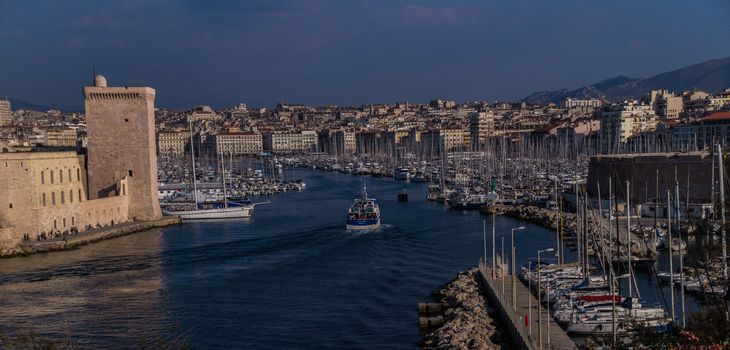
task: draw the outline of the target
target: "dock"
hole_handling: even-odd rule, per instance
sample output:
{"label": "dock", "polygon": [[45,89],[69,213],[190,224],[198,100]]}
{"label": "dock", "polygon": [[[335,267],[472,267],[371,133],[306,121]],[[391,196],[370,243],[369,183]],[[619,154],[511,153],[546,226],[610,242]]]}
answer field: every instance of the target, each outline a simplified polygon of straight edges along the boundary
{"label": "dock", "polygon": [[[516,281],[515,285],[516,299],[516,309],[512,304],[512,276],[501,273],[500,269],[496,269],[496,278],[492,278],[492,269],[480,260],[479,267],[479,272],[486,288],[486,296],[490,304],[497,312],[498,317],[505,330],[512,336],[514,345],[517,349],[562,349],[579,349],[563,329],[550,317],[546,308],[539,304],[536,298],[529,292],[527,287],[520,281]],[[540,340],[537,320],[538,310],[542,312],[542,338]],[[534,320],[529,320],[529,327],[524,319],[531,313]],[[529,307],[530,302],[532,307],[531,312]]]}

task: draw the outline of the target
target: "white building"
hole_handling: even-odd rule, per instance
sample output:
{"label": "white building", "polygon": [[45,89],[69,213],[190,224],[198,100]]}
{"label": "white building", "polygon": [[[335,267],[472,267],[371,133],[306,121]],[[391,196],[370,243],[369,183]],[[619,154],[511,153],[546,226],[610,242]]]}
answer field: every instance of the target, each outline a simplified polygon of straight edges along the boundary
{"label": "white building", "polygon": [[222,118],[209,106],[201,106],[196,108],[189,114],[187,118],[189,122],[204,121],[214,121]]}
{"label": "white building", "polygon": [[262,134],[255,132],[222,132],[213,136],[214,139],[216,152],[220,155],[227,155],[231,154],[236,155],[253,154],[257,154],[263,151],[263,145]]}
{"label": "white building", "polygon": [[650,105],[640,104],[634,100],[620,104],[611,105],[600,112],[600,132],[599,137],[604,151],[609,151],[616,150],[619,146],[627,141],[631,136],[642,132],[655,130],[657,121],[656,114]]}
{"label": "white building", "polygon": [[585,113],[592,113],[595,109],[599,108],[603,105],[603,101],[594,98],[588,99],[576,99],[568,98],[562,102],[564,108],[573,109]]}
{"label": "white building", "polygon": [[473,112],[470,116],[470,127],[471,143],[472,147],[478,148],[486,143],[489,137],[493,136],[495,127],[493,111],[487,111],[483,112]]}
{"label": "white building", "polygon": [[316,131],[307,130],[299,132],[286,132],[276,131],[263,134],[263,149],[267,151],[276,152],[298,152],[316,150],[318,142],[318,136]]}
{"label": "white building", "polygon": [[650,92],[650,103],[658,118],[662,120],[673,119],[677,119],[683,111],[683,96],[678,96],[666,90],[654,90]]}
{"label": "white building", "polygon": [[0,100],[0,126],[3,126],[8,125],[12,123],[12,113],[11,104],[9,100]]}

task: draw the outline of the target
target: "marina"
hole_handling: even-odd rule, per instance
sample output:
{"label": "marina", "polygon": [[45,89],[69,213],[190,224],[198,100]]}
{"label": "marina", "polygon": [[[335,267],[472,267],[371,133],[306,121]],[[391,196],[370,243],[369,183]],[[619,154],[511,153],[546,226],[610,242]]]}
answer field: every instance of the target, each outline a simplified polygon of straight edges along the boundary
{"label": "marina", "polygon": [[[363,234],[351,234],[341,225],[343,211],[352,204],[351,197],[362,190],[363,177],[328,171],[297,169],[308,186],[306,191],[284,192],[271,197],[271,204],[261,206],[252,219],[242,222],[228,220],[195,222],[148,233],[97,243],[91,254],[132,254],[135,244],[149,244],[156,249],[145,254],[152,264],[135,267],[125,265],[111,266],[109,272],[91,275],[90,283],[99,278],[106,279],[117,274],[148,274],[151,267],[167,281],[162,294],[154,293],[158,306],[180,316],[167,319],[163,326],[147,336],[187,336],[194,346],[200,333],[216,334],[217,345],[224,347],[242,339],[253,344],[277,344],[281,346],[323,345],[321,335],[305,335],[312,329],[299,326],[304,323],[325,328],[336,340],[339,333],[333,326],[354,327],[365,322],[373,329],[349,340],[364,347],[383,346],[411,349],[420,337],[412,311],[414,300],[421,300],[456,271],[475,265],[475,258],[484,255],[483,246],[492,251],[491,239],[484,241],[482,225],[491,226],[491,215],[486,216],[477,211],[450,210],[448,205],[426,201],[430,186],[425,183],[408,183],[386,178],[368,178],[368,191],[378,194],[379,205],[384,209],[381,229]],[[231,307],[253,315],[242,324],[230,321],[232,325],[250,330],[244,337],[226,335],[225,328],[186,328],[185,324],[205,324],[206,316],[202,309],[181,307],[187,295],[194,295],[193,283],[211,283],[214,287],[211,297],[219,302],[235,290],[239,300],[230,306],[204,303],[208,308]],[[0,291],[11,294],[20,285],[38,288],[40,294],[48,283],[82,283],[76,269],[62,272],[70,261],[83,266],[90,256],[71,252],[38,272],[15,268],[12,260],[0,261],[4,271]],[[496,250],[500,251],[499,240],[505,239],[509,251],[510,229],[525,226],[515,237],[515,263],[520,266],[536,258],[537,251],[557,242],[555,231],[500,215],[496,217]],[[656,304],[669,294],[669,287],[649,277],[653,272],[637,269],[637,282],[642,298]],[[283,319],[287,313],[260,310],[245,302],[265,295],[266,304],[298,309],[299,317]],[[322,297],[313,298],[306,286],[311,278],[337,287]],[[270,332],[270,327],[291,327],[300,341],[284,341]],[[300,201],[317,203],[323,215],[316,217],[308,216],[295,209]],[[298,296],[295,300],[285,301],[283,292],[270,293],[274,285],[286,286],[283,290],[294,290]],[[699,309],[700,300],[688,293],[686,304],[687,313]],[[657,271],[667,271],[667,251],[659,251]],[[563,241],[564,261],[575,261],[578,255]],[[334,323],[318,321],[307,316],[322,313],[338,321]],[[400,204],[397,198],[404,188],[414,200]],[[202,275],[196,277],[174,267],[182,264]],[[350,310],[371,310],[348,322]],[[293,264],[297,264],[298,276],[292,280],[286,270]],[[113,317],[99,326],[121,327]],[[30,318],[36,322],[51,320],[42,314]],[[110,285],[103,294],[110,298],[116,287]],[[556,263],[556,256],[542,255],[546,262]],[[101,307],[91,299],[84,308]],[[140,339],[114,338],[123,342],[135,342]],[[101,345],[104,339],[83,340]],[[365,295],[379,295],[385,292],[385,296],[361,299]],[[357,282],[349,277],[353,274],[364,277]],[[64,312],[75,313],[77,309],[63,307]],[[518,305],[527,297],[520,291]],[[146,312],[139,317],[160,317]],[[628,293],[627,285],[623,283],[620,291]],[[693,242],[687,246],[690,251],[697,249]],[[183,331],[175,331],[175,324],[181,324]],[[134,241],[140,243],[122,243],[120,239]],[[339,267],[323,275],[330,266]],[[86,323],[81,323],[63,327],[77,327]],[[229,275],[228,268],[238,272]],[[682,309],[677,297],[677,310]],[[558,330],[556,321],[550,326]]]}
{"label": "marina", "polygon": [[730,45],[724,1],[608,4],[528,1],[234,1],[169,3],[154,1],[61,3],[57,1],[2,2],[0,33],[8,53],[0,69],[0,197],[0,349],[324,349],[523,350],[730,349],[730,262],[727,243],[730,172]]}
{"label": "marina", "polygon": [[[60,255],[30,256],[22,260],[0,260],[0,292],[7,297],[0,320],[3,332],[35,329],[38,324],[45,324],[44,332],[59,336],[72,331],[87,347],[104,347],[110,344],[123,345],[154,344],[156,339],[187,339],[190,347],[233,347],[243,341],[253,347],[276,347],[321,348],[333,343],[345,343],[362,348],[414,349],[421,338],[413,303],[425,299],[458,271],[474,266],[476,258],[482,255],[482,216],[477,212],[460,212],[425,200],[428,184],[406,184],[410,200],[407,204],[396,202],[404,183],[388,179],[368,179],[368,192],[377,194],[382,211],[382,229],[364,234],[348,233],[343,224],[343,215],[361,189],[361,177],[336,173],[298,169],[308,190],[281,193],[273,196],[271,204],[259,207],[251,220],[193,222],[105,241]],[[555,239],[552,232],[537,225],[526,224],[517,261],[528,259],[539,246],[538,241]],[[521,223],[506,217],[497,217],[497,233],[509,235],[509,229]],[[321,215],[313,216],[299,210],[301,203],[317,203]],[[70,294],[58,298],[55,290],[66,285]],[[98,333],[115,329],[115,336],[99,337]],[[30,291],[36,296],[31,300],[19,296]],[[140,330],[139,323],[155,325]],[[13,319],[18,328],[7,327]],[[104,317],[96,317],[103,309]]]}

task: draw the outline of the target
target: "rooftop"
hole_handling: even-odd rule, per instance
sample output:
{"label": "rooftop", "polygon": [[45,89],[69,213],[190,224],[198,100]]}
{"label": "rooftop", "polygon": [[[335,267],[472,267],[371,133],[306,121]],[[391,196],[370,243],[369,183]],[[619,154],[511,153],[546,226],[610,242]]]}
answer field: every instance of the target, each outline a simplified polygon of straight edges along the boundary
{"label": "rooftop", "polygon": [[703,122],[710,121],[717,121],[730,120],[730,112],[716,112],[702,119]]}

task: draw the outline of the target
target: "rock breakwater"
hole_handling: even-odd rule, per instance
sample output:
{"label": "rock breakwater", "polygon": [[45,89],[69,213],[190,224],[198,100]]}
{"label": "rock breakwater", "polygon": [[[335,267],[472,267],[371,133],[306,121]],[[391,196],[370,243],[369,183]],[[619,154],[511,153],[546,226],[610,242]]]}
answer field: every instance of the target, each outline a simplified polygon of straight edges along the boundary
{"label": "rock breakwater", "polygon": [[443,326],[431,331],[426,334],[422,343],[423,347],[427,349],[506,349],[510,346],[503,346],[504,339],[493,320],[494,311],[487,307],[483,292],[483,287],[477,268],[471,268],[458,274],[455,279],[434,294],[444,306],[443,317]]}

